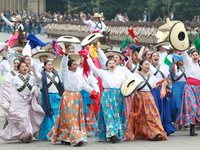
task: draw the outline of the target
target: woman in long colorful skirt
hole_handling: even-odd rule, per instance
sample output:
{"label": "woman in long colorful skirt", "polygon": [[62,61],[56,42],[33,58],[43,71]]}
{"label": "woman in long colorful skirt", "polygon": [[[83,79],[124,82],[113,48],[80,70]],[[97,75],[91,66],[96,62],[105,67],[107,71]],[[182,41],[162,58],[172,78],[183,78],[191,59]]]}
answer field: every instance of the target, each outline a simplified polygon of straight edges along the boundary
{"label": "woman in long colorful skirt", "polygon": [[34,77],[39,81],[41,82],[41,95],[42,107],[45,113],[45,117],[41,125],[39,140],[48,140],[47,135],[51,130],[55,122],[57,117],[58,111],[60,104],[61,97],[64,91],[64,88],[59,76],[56,72],[53,71],[53,68],[52,63],[50,60],[46,60],[44,63],[44,70],[40,73],[36,73],[38,74]]}
{"label": "woman in long colorful skirt", "polygon": [[182,101],[181,112],[178,118],[176,123],[177,125],[186,126],[190,127],[190,135],[193,136],[195,136],[199,134],[195,133],[195,126],[196,124],[200,125],[200,81],[200,69],[198,61],[199,59],[199,52],[195,50],[190,54],[191,56],[190,58],[186,51],[184,51],[183,54],[184,68],[185,67],[187,79],[184,90],[183,97]]}
{"label": "woman in long colorful skirt", "polygon": [[112,60],[108,60],[105,65],[106,66],[108,70],[98,69],[93,63],[89,55],[86,56],[90,59],[87,59],[88,64],[93,72],[94,72],[94,74],[102,79],[103,86],[104,88],[103,93],[101,99],[99,117],[98,115],[97,129],[95,137],[99,140],[105,140],[110,139],[114,144],[117,140],[117,139],[121,141],[125,140],[124,131],[125,133],[126,127],[125,106],[125,99],[121,93],[120,88],[123,83],[126,79],[124,75],[120,70],[116,69],[116,65],[114,61]]}
{"label": "woman in long colorful skirt", "polygon": [[169,99],[170,110],[171,114],[171,118],[172,122],[176,122],[177,117],[178,117],[181,111],[181,107],[183,94],[186,81],[187,78],[185,72],[184,66],[183,57],[179,55],[173,54],[174,60],[173,58],[172,64],[169,69],[171,78],[173,82],[172,89],[172,95],[174,95],[170,98]]}
{"label": "woman in long colorful skirt", "polygon": [[[160,85],[160,87],[156,90],[151,90],[151,92],[155,100],[156,105],[160,114],[162,124],[164,128],[166,133],[169,135],[172,133],[174,133],[176,130],[175,126],[172,124],[171,119],[170,109],[168,100],[166,96],[165,94],[165,96],[161,98],[161,93],[162,85]],[[151,55],[152,64],[150,64],[150,73],[152,73],[158,80],[159,81],[167,78],[169,74],[168,67],[167,67],[164,65],[163,64],[159,65],[159,56],[157,52],[153,52]]]}
{"label": "woman in long colorful skirt", "polygon": [[[0,138],[4,140],[5,141],[9,141],[20,140],[26,143],[32,142],[31,141],[34,136],[37,140],[39,135],[40,126],[45,116],[45,114],[41,106],[40,95],[40,91],[38,86],[37,88],[37,82],[35,78],[27,73],[28,69],[26,65],[24,63],[20,63],[18,66],[19,73],[20,74],[10,79],[5,77],[1,85],[2,87],[0,92],[1,98],[0,96],[1,107],[3,111],[9,122],[5,129],[0,131]],[[34,68],[32,71],[33,71],[35,75],[35,71]]]}
{"label": "woman in long colorful skirt", "polygon": [[69,46],[65,46],[65,54],[62,59],[61,64],[61,72],[60,72],[62,80],[64,84],[64,87],[65,91],[62,96],[59,109],[58,114],[56,121],[49,134],[47,135],[50,140],[54,143],[55,143],[57,139],[61,140],[62,145],[63,144],[69,144],[72,146],[80,146],[87,142],[87,137],[85,125],[84,114],[83,110],[82,97],[80,93],[81,90],[83,89],[88,92],[91,93],[91,92],[97,94],[85,81],[82,76],[77,70],[77,66],[76,61],[72,59],[68,60],[68,56]]}
{"label": "woman in long colorful skirt", "polygon": [[[131,109],[130,115],[128,119],[127,128],[125,133],[127,141],[128,140],[134,140],[138,138],[142,138],[148,140],[153,140],[157,141],[160,140],[165,140],[167,139],[166,134],[162,125],[160,118],[160,116],[153,97],[150,91],[151,89],[155,90],[161,85],[164,80],[162,80],[159,84],[155,84],[157,83],[157,79],[156,78],[153,74],[149,73],[150,68],[148,60],[142,60],[140,63],[140,67],[139,72],[134,74],[133,77],[141,79],[144,81],[137,89],[138,91],[138,95],[137,93],[135,94]],[[134,112],[135,113],[138,112],[138,116],[134,116]]]}

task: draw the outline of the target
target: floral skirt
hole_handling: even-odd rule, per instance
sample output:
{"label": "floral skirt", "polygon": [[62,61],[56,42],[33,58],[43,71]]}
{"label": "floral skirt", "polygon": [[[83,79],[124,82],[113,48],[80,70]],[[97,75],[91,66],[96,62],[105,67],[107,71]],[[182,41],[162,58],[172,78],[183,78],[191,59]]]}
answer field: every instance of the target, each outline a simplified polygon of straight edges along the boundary
{"label": "floral skirt", "polygon": [[176,124],[178,125],[189,126],[191,124],[195,124],[196,122],[199,126],[200,124],[200,85],[192,85],[186,84],[184,90],[181,109],[181,112],[179,116],[176,121],[177,121]]}
{"label": "floral skirt", "polygon": [[128,121],[129,115],[131,110],[133,98],[134,98],[134,94],[130,95],[129,97],[125,98],[125,102],[126,114],[126,123]]}
{"label": "floral skirt", "polygon": [[89,95],[91,94],[86,91],[83,90],[81,91],[80,92],[82,96],[83,105],[84,115],[85,122],[86,126],[86,130],[89,132],[95,132],[96,130],[96,120],[95,115],[92,110],[92,104],[94,103],[92,99],[90,99]]}
{"label": "floral skirt", "polygon": [[[154,99],[150,91],[145,92],[141,91],[143,92],[138,92],[138,94],[140,97],[142,101],[142,105],[141,110],[139,115],[133,118],[134,117],[129,116],[127,126],[127,128],[125,132],[126,138],[128,140],[134,140],[138,138],[142,138],[147,140],[151,140],[155,138],[157,135],[161,135],[163,140],[165,140],[167,139],[166,134],[163,127],[161,122],[159,113],[157,107],[156,107]],[[135,113],[136,112],[138,111],[139,107],[139,100],[137,96],[135,96],[132,105],[131,112]]]}
{"label": "floral skirt", "polygon": [[100,109],[98,119],[97,127],[97,131],[95,136],[97,139],[98,140],[108,140],[106,139],[116,135],[117,137],[120,141],[126,140],[125,139],[124,133],[126,129],[126,125],[125,106],[125,100],[119,89],[104,89],[103,92],[100,105]]}
{"label": "floral skirt", "polygon": [[87,142],[87,137],[85,125],[84,115],[83,111],[82,98],[81,94],[78,92],[73,92],[65,91],[62,96],[59,109],[57,118],[55,123],[49,134],[47,135],[50,140],[51,138],[52,143],[55,143],[57,139],[57,138],[63,141],[72,143],[71,144],[71,146],[75,146],[76,145],[81,141]]}

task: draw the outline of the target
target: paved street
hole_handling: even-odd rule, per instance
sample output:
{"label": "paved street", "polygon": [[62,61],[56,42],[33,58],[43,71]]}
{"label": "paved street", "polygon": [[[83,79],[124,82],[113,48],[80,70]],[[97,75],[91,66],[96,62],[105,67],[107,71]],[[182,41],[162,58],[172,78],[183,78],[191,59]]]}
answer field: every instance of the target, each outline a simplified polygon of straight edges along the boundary
{"label": "paved street", "polygon": [[[71,150],[69,149],[78,150],[200,150],[200,131],[199,129],[197,132],[199,136],[193,137],[189,136],[189,129],[185,130],[187,131],[178,131],[167,138],[169,139],[165,141],[148,141],[140,139],[139,140],[131,141],[118,142],[114,144],[109,141],[103,142],[97,142],[94,137],[94,134],[89,133],[88,138],[88,142],[85,146],[77,147],[71,147],[67,145],[61,145],[59,141],[55,144],[51,144],[51,142],[47,141],[39,141],[35,139],[30,143],[23,143],[20,141],[8,142],[4,142],[4,141],[0,139],[0,150],[66,150],[64,149]],[[4,33],[0,33],[0,42],[4,42],[5,40],[9,38],[10,35]],[[4,122],[4,116],[0,107],[0,129],[2,129]],[[45,42],[49,42],[53,39],[48,39],[46,38],[48,37],[39,35],[38,38]],[[80,50],[79,44],[75,46],[76,50]]]}

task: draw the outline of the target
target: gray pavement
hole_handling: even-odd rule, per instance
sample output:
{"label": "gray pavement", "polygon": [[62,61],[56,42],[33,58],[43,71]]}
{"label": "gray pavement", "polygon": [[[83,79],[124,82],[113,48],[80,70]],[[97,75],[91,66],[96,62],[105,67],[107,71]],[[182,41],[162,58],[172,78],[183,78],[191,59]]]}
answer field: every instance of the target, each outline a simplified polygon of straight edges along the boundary
{"label": "gray pavement", "polygon": [[[86,143],[86,145],[79,147],[71,147],[67,145],[62,145],[58,142],[52,145],[50,141],[39,141],[35,139],[30,143],[23,143],[20,141],[8,142],[4,142],[4,141],[0,139],[0,150],[64,150],[66,149],[71,150],[69,149],[78,150],[200,150],[200,131],[199,129],[197,132],[199,136],[193,137],[189,136],[189,129],[185,130],[187,131],[178,131],[173,134],[170,136],[168,136],[168,140],[164,141],[148,141],[141,139],[139,139],[134,141],[130,141],[118,142],[114,144],[113,144],[109,141],[101,142],[97,142],[94,137],[94,134],[90,133],[88,136],[88,143]],[[0,109],[0,129],[2,129],[5,120],[1,108]],[[10,35],[4,33],[0,33],[0,42],[2,42],[9,38]],[[45,36],[37,35],[38,38],[45,42],[49,42],[53,39],[49,39]],[[81,48],[76,45],[76,49]]]}

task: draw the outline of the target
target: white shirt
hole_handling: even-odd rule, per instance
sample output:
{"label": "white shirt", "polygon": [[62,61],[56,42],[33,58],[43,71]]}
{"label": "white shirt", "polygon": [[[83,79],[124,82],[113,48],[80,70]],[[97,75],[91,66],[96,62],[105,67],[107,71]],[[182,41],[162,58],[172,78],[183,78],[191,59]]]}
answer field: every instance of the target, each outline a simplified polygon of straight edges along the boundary
{"label": "white shirt", "polygon": [[102,79],[102,83],[104,88],[113,88],[120,89],[121,86],[126,79],[124,75],[125,74],[123,74],[117,69],[116,69],[113,71],[109,71],[109,70],[107,71],[102,69],[98,69],[93,63],[91,59],[92,58],[88,59],[87,60],[88,64],[93,72],[94,72],[94,74]]}
{"label": "white shirt", "polygon": [[[14,77],[11,73],[11,71],[7,73],[6,76],[6,77],[10,79]],[[19,74],[18,71],[12,70],[16,75],[14,76],[17,76]]]}
{"label": "white shirt", "polygon": [[[173,75],[173,79],[175,80],[179,78],[182,74],[182,72],[179,68],[179,70],[177,70],[177,65],[175,65],[175,73]],[[184,76],[183,76],[177,81],[175,82],[186,82],[186,80]]]}
{"label": "white shirt", "polygon": [[[100,91],[99,87],[97,83],[98,83],[98,81],[94,76],[92,70],[88,76],[87,78],[85,75],[83,77],[88,85],[89,85],[93,88],[94,88],[97,93],[100,93]],[[78,71],[79,71],[82,76],[83,74],[83,68],[78,67],[77,70]]]}
{"label": "white shirt", "polygon": [[12,70],[10,69],[10,65],[8,61],[9,60],[3,60],[0,65],[0,74],[4,76],[10,72],[8,71]]}
{"label": "white shirt", "polygon": [[[156,87],[156,83],[158,82],[157,78],[152,74],[150,74],[150,77],[148,82],[150,85],[152,89]],[[134,73],[133,76],[134,78],[138,78],[143,80],[144,81],[143,78],[137,73]],[[139,91],[150,91],[149,87],[146,85],[145,86],[145,87]],[[141,88],[145,83],[146,82],[143,82],[141,85],[139,85],[137,89]],[[146,76],[145,78],[147,79]]]}
{"label": "white shirt", "polygon": [[[165,65],[160,65],[160,70],[163,74],[165,78],[167,78],[169,74],[169,70],[167,66]],[[156,73],[157,69],[158,68],[155,68],[151,63],[150,66],[150,71],[149,72],[154,75]],[[163,78],[161,74],[161,73],[158,72],[155,76],[156,77],[158,81],[162,80]]]}
{"label": "white shirt", "polygon": [[[98,54],[98,59],[103,69],[108,69],[106,67],[106,63],[108,60],[108,59],[100,48],[97,50]],[[120,72],[127,78],[133,77],[131,76],[133,75],[128,68],[124,66],[116,65],[116,70]]]}
{"label": "white shirt", "polygon": [[[16,90],[20,88],[24,85],[24,82],[17,76],[13,76],[15,77],[11,78],[12,85]],[[37,86],[37,80],[32,76],[31,75],[28,83],[33,87],[33,86]],[[26,95],[26,96],[30,95],[31,92],[29,88],[26,86],[25,89],[20,92],[22,95]],[[27,75],[22,75],[26,80]]]}
{"label": "white shirt", "polygon": [[[104,33],[102,32],[105,31],[106,25],[105,26],[104,22],[100,21],[102,22],[96,22],[89,20],[85,21],[84,19],[83,21],[86,25],[90,26],[91,33],[94,31],[100,30],[100,33]],[[97,24],[99,25],[96,25]]]}
{"label": "white shirt", "polygon": [[[57,88],[53,82],[50,87],[48,89],[48,93],[59,93],[58,89]],[[36,73],[38,74],[34,74],[34,77],[39,81],[40,81],[41,84],[40,85],[41,89],[42,87],[42,74],[40,73]],[[54,74],[51,72],[45,72],[51,77],[53,77]],[[59,83],[59,80],[57,76],[56,75],[55,79],[54,79],[57,84]],[[47,86],[49,84],[51,80],[47,77],[46,76],[47,82]]]}
{"label": "white shirt", "polygon": [[[7,24],[10,26],[13,26],[15,24],[11,22],[7,19],[7,18],[3,16],[2,18],[6,23]],[[23,24],[21,24],[17,23],[16,26],[17,27],[19,28],[15,28],[17,29],[14,31],[19,31],[19,30],[21,26],[21,30],[24,30],[24,28]]]}
{"label": "white shirt", "polygon": [[200,80],[200,68],[198,63],[194,63],[193,61],[189,56],[185,50],[182,54],[183,58],[184,66],[187,78],[190,77]]}
{"label": "white shirt", "polygon": [[61,68],[60,72],[62,80],[64,85],[64,89],[67,91],[71,91],[75,92],[83,90],[82,89],[90,93],[92,92],[93,88],[91,87],[87,84],[82,76],[79,71],[74,72],[69,70],[68,67],[68,56],[66,56],[64,55],[61,62]]}
{"label": "white shirt", "polygon": [[41,73],[42,72],[44,68],[42,67],[44,67],[44,63],[42,62],[31,61],[31,65],[33,65],[35,69],[36,72]]}
{"label": "white shirt", "polygon": [[162,52],[158,51],[159,57],[159,64],[164,64],[165,57],[167,56],[167,52],[165,51],[166,52]]}

